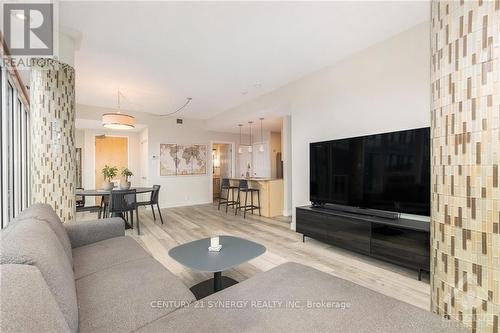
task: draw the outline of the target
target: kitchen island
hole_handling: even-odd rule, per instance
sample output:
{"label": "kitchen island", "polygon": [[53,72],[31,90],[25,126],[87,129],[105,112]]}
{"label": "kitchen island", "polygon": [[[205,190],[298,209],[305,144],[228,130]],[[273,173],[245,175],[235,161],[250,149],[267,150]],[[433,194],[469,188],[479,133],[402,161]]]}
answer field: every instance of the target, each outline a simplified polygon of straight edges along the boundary
{"label": "kitchen island", "polygon": [[[283,206],[284,188],[283,179],[273,178],[230,178],[231,185],[238,186],[239,180],[247,180],[249,188],[255,188],[260,190],[260,195],[261,215],[267,217],[283,216]],[[244,205],[245,195],[243,192],[240,197],[241,205]],[[253,193],[254,204],[257,205],[257,193]],[[248,198],[248,205],[251,201],[250,195]],[[258,214],[258,210],[254,210],[254,214]],[[229,194],[231,201],[231,190]],[[235,191],[235,195],[237,195],[237,191]]]}

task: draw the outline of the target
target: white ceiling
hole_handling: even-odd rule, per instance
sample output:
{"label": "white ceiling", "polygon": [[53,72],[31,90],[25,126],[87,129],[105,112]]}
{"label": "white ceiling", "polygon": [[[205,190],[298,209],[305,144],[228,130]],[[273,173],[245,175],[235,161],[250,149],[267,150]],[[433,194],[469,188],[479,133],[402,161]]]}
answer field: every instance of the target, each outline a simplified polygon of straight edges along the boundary
{"label": "white ceiling", "polygon": [[81,46],[75,57],[77,103],[108,107],[116,107],[116,89],[120,89],[128,98],[121,106],[125,109],[162,114],[171,112],[184,103],[186,97],[193,97],[192,103],[180,113],[184,117],[206,119],[335,62],[342,58],[429,19],[429,2],[380,1],[352,2],[60,2],[60,25],[81,33]]}

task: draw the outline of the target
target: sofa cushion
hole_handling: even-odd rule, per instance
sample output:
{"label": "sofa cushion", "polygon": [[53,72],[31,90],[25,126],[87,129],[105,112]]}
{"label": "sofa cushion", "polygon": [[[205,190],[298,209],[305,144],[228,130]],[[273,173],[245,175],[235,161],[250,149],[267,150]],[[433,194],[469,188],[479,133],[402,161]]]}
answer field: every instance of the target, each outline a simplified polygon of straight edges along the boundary
{"label": "sofa cushion", "polygon": [[119,217],[107,218],[95,220],[79,221],[74,221],[64,224],[64,228],[70,240],[72,248],[75,248],[95,243],[104,240],[116,237],[125,236],[125,221]]}
{"label": "sofa cushion", "polygon": [[[154,320],[171,312],[185,304],[195,300],[194,296],[182,282],[152,257],[148,256],[104,269],[76,280],[80,321],[79,326],[80,332],[100,331],[105,332],[130,332]],[[151,303],[158,300],[175,302],[165,307],[154,307]]]}
{"label": "sofa cushion", "polygon": [[24,264],[36,266],[40,271],[43,277],[55,299],[71,331],[76,332],[78,329],[78,312],[74,277],[71,264],[62,246],[54,232],[47,224],[31,219],[25,219],[9,225],[1,232],[0,257],[0,264]]}
{"label": "sofa cushion", "polygon": [[149,255],[132,237],[125,236],[108,239],[73,249],[73,265],[75,280],[85,276],[121,263],[145,257],[149,257]]}
{"label": "sofa cushion", "polygon": [[47,223],[54,232],[64,249],[64,251],[70,260],[72,262],[72,250],[69,238],[60,219],[51,206],[47,204],[37,203],[24,210],[14,219],[13,223],[16,223],[16,221],[20,221],[28,219],[33,219]]}
{"label": "sofa cushion", "polygon": [[63,315],[39,270],[34,266],[28,265],[6,264],[0,266],[0,332],[70,332],[69,328]]}
{"label": "sofa cushion", "polygon": [[231,331],[248,332],[364,332],[368,333],[381,332],[407,333],[434,332],[467,332],[467,330],[456,323],[445,320],[430,312],[381,294],[356,284],[319,271],[310,267],[294,263],[286,263],[212,295],[174,312],[142,328],[139,332],[227,332]]}

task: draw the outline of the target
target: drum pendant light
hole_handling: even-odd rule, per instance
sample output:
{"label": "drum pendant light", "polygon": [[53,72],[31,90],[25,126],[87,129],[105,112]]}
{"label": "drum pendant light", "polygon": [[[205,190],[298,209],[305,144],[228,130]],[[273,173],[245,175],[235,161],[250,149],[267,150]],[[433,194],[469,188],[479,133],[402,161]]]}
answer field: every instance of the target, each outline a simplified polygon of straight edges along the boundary
{"label": "drum pendant light", "polygon": [[121,93],[118,89],[118,110],[117,112],[102,114],[102,123],[103,127],[110,129],[119,130],[127,130],[135,128],[135,119],[134,117],[120,112],[120,99]]}

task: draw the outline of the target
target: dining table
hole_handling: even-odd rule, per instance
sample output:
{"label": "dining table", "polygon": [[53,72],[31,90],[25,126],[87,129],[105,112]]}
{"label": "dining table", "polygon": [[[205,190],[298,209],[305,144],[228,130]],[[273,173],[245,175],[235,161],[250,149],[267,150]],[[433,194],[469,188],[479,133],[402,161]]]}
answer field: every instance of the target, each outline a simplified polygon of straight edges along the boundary
{"label": "dining table", "polygon": [[[116,188],[111,190],[95,189],[88,189],[84,190],[80,189],[77,189],[75,193],[76,196],[105,196],[110,195],[113,190],[119,190],[119,188]],[[149,192],[153,192],[153,187],[131,187],[130,190],[134,190],[135,189],[137,194],[147,193]]]}
{"label": "dining table", "polygon": [[[97,189],[77,189],[75,192],[75,196],[88,197],[101,197],[108,196],[115,190],[121,190],[118,187],[111,190]],[[152,187],[132,187],[128,190],[135,190],[137,194],[141,194],[153,192],[154,188]],[[91,207],[81,207],[78,211],[99,211],[99,219],[101,216],[100,206],[93,206]],[[133,228],[126,220],[125,222],[127,228]],[[139,233],[139,221],[137,221],[138,229]]]}

